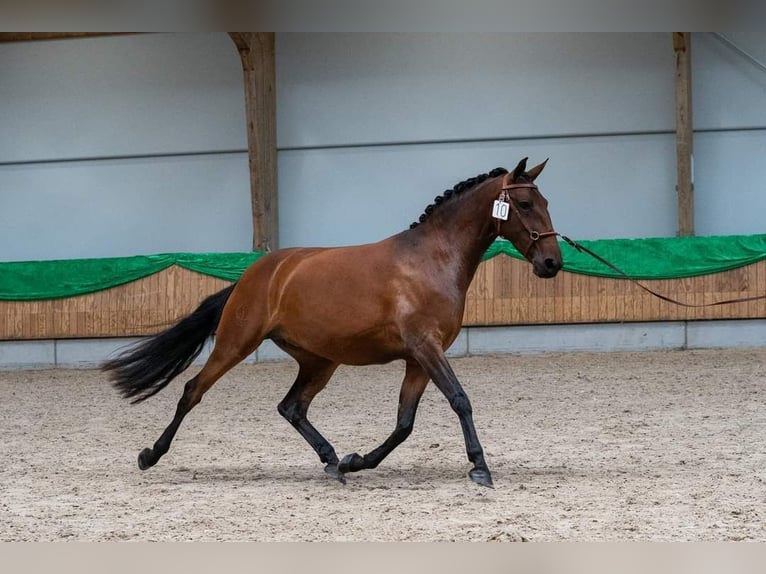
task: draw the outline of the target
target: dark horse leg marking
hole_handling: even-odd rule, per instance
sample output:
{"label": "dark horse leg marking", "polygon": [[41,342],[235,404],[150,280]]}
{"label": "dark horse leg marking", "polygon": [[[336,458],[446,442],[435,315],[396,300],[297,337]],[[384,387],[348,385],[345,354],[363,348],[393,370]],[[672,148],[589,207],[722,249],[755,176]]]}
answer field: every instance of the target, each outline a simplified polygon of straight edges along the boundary
{"label": "dark horse leg marking", "polygon": [[145,470],[155,465],[163,455],[168,452],[170,445],[184,418],[201,400],[205,392],[230,369],[242,360],[247,355],[234,355],[214,350],[210,357],[201,371],[186,383],[183,394],[178,403],[174,418],[151,448],[146,448],[138,454],[138,465],[141,470]]}
{"label": "dark horse leg marking", "polygon": [[332,362],[317,358],[313,360],[304,360],[299,361],[300,368],[296,380],[285,397],[278,405],[278,411],[299,433],[311,446],[325,465],[325,472],[332,476],[341,482],[346,483],[343,475],[338,470],[338,457],[333,447],[309,421],[307,417],[308,408],[316,395],[325,387],[338,365]]}
{"label": "dark horse leg marking", "polygon": [[447,399],[450,405],[459,418],[463,433],[468,457],[475,467],[468,472],[470,479],[479,485],[493,487],[491,474],[485,461],[483,450],[478,438],[473,421],[471,403],[446,358],[442,349],[435,344],[422,349],[418,355],[418,360],[439,389]]}
{"label": "dark horse leg marking", "polygon": [[356,453],[345,456],[338,466],[341,473],[352,472],[377,467],[384,458],[389,454],[411,434],[418,405],[424,391],[429,381],[429,377],[419,364],[414,362],[408,362],[400,393],[396,427],[390,435],[380,446],[363,456]]}

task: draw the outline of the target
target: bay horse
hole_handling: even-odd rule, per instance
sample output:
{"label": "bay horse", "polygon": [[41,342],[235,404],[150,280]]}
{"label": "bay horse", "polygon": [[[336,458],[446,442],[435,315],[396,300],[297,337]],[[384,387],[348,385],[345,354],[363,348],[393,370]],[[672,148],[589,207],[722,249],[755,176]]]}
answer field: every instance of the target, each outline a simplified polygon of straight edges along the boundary
{"label": "bay horse", "polygon": [[[153,467],[167,451],[183,419],[217,380],[256,349],[264,339],[270,339],[299,363],[298,376],[277,410],[303,436],[324,463],[325,472],[345,484],[344,474],[374,468],[411,434],[419,401],[430,380],[445,396],[461,423],[468,459],[474,466],[467,474],[477,485],[492,486],[492,479],[473,422],[471,404],[444,354],[461,330],[467,289],[487,248],[499,236],[509,239],[531,264],[537,277],[554,277],[562,266],[562,257],[544,198],[534,183],[548,160],[526,171],[526,157],[510,172],[500,167],[460,183],[441,194],[407,230],[376,243],[332,248],[284,248],[263,256],[247,268],[236,283],[206,298],[195,311],[165,331],[142,340],[102,366],[121,395],[138,403],[157,393],[192,363],[208,338],[214,335],[214,348],[201,370],[187,382],[173,419],[152,447],[139,452],[138,465],[143,470]],[[382,364],[401,359],[406,363],[395,428],[382,444],[364,456],[354,453],[339,460],[333,447],[308,420],[307,413],[313,398],[324,388],[339,365]]]}

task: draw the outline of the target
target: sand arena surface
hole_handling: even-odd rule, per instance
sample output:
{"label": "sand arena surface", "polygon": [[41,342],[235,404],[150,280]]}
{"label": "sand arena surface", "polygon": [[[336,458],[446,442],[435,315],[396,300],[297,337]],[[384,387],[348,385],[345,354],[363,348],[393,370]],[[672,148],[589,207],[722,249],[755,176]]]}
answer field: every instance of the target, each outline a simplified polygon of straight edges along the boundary
{"label": "sand arena surface", "polygon": [[[458,419],[432,384],[426,390],[412,435],[376,469],[349,475],[345,487],[325,475],[315,453],[275,410],[298,370],[288,362],[239,366],[220,380],[185,420],[168,454],[153,468],[143,473],[136,466],[137,452],[153,443],[171,419],[186,376],[137,407],[121,399],[97,370],[0,371],[0,457],[0,540],[356,540],[492,541],[537,540],[766,540],[766,349],[477,357],[451,360],[472,402],[477,429],[493,474],[495,489],[480,488],[467,478],[468,464]],[[374,449],[393,429],[403,364],[341,369],[312,405],[309,417],[335,446],[339,456]]]}

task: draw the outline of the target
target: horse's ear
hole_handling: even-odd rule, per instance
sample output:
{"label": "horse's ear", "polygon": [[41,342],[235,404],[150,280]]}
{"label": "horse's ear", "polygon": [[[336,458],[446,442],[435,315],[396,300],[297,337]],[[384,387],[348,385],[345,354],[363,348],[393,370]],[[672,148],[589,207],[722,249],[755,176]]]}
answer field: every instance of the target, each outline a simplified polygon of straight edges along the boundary
{"label": "horse's ear", "polygon": [[543,170],[549,158],[540,164],[530,169],[527,174],[530,179],[534,182],[535,180]]}
{"label": "horse's ear", "polygon": [[518,164],[512,173],[512,181],[516,181],[525,173],[526,169],[526,165],[528,158],[524,157]]}

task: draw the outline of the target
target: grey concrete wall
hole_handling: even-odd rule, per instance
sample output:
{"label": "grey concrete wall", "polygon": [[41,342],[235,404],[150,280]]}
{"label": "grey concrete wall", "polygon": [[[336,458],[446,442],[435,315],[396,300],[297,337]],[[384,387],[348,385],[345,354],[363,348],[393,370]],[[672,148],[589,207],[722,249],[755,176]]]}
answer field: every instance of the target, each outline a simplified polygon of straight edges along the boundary
{"label": "grey concrete wall", "polygon": [[[451,357],[493,354],[521,354],[555,352],[600,352],[762,347],[766,342],[766,319],[686,322],[627,323],[574,325],[494,327],[465,327],[446,354]],[[92,368],[137,339],[84,339],[79,340],[20,341],[0,342],[0,370],[39,368]],[[243,362],[251,363],[291,358],[270,341],[266,341]],[[209,342],[194,364],[202,365],[212,349]]]}

